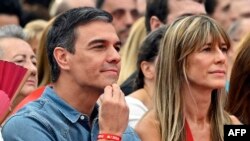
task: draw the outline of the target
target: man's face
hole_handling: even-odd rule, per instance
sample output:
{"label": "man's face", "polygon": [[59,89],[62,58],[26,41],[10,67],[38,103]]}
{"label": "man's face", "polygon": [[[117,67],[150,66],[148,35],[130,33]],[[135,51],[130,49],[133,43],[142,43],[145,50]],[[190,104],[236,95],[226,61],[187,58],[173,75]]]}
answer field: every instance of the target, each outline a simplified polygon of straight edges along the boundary
{"label": "man's face", "polygon": [[217,0],[217,4],[214,12],[211,16],[223,26],[226,31],[229,27],[231,23],[231,20],[229,15],[230,13],[230,0]]}
{"label": "man's face", "polygon": [[118,78],[120,70],[120,56],[118,52],[121,45],[120,41],[112,24],[101,21],[95,21],[84,25],[80,25],[76,30],[76,34],[77,36],[75,46],[75,53],[73,54],[68,52],[67,54],[69,58],[69,70],[68,70],[72,77],[73,83],[83,88],[84,87],[92,88],[102,91],[105,86],[110,85],[116,82]]}
{"label": "man's face", "polygon": [[66,1],[70,8],[83,7],[95,7],[95,2],[92,0],[69,0],[67,1]]}
{"label": "man's face", "polygon": [[237,28],[235,32],[231,36],[231,40],[232,46],[229,51],[229,59],[230,63],[233,63],[239,49],[239,45],[240,41],[242,41],[243,38],[249,33],[250,33],[250,27],[249,29],[250,22],[250,18],[243,18]]}
{"label": "man's face", "polygon": [[206,13],[205,10],[204,5],[194,1],[190,0],[179,0],[181,1],[173,0],[169,0],[169,6],[168,4],[169,9],[169,13],[167,19],[167,24],[168,24],[172,23],[175,19],[181,16],[188,15],[200,14],[204,14]]}
{"label": "man's face", "polygon": [[102,8],[104,10],[110,13],[113,17],[113,24],[120,39],[123,44],[126,40],[128,36],[130,29],[132,25],[137,19],[139,15],[136,5],[136,0],[105,0],[103,5]]}
{"label": "man's face", "polygon": [[250,4],[250,0],[232,0],[231,3],[230,14],[232,22],[233,21],[235,21],[240,18],[250,18],[250,7],[249,9]]}

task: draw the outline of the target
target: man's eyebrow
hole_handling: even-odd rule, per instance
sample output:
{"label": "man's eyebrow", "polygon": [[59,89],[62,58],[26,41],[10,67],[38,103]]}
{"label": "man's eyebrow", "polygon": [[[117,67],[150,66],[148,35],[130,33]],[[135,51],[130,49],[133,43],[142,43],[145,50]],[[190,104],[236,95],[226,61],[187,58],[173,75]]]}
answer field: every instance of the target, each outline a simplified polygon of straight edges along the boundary
{"label": "man's eyebrow", "polygon": [[103,39],[95,39],[88,43],[89,46],[97,43],[105,43],[107,41]]}
{"label": "man's eyebrow", "polygon": [[[90,46],[94,44],[101,43],[107,43],[108,41],[104,39],[97,39],[93,40],[87,44]],[[122,45],[121,41],[117,41],[116,40],[115,45]]]}

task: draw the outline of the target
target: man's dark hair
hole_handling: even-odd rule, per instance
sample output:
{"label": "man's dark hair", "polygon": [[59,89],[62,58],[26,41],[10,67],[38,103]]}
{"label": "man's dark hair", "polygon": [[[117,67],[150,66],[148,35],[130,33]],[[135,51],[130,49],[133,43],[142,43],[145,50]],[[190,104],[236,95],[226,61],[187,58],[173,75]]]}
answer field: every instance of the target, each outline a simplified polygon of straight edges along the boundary
{"label": "man's dark hair", "polygon": [[104,0],[96,0],[96,8],[102,9],[103,3],[104,5]]}
{"label": "man's dark hair", "polygon": [[20,4],[19,0],[0,0],[0,14],[4,14],[15,15],[18,17],[20,24],[21,22],[22,11],[21,2]]}
{"label": "man's dark hair", "polygon": [[145,21],[146,29],[148,33],[151,31],[150,23],[150,19],[152,16],[156,16],[162,23],[166,23],[166,19],[169,12],[168,5],[168,0],[147,0],[146,12],[145,17]]}
{"label": "man's dark hair", "polygon": [[204,2],[206,12],[208,15],[212,15],[214,12],[217,5],[217,0],[205,0],[205,4]]}
{"label": "man's dark hair", "polygon": [[94,21],[101,21],[105,22],[110,23],[113,21],[112,16],[108,13],[102,10],[94,8],[88,7],[77,8],[67,11],[56,18],[51,28],[48,33],[47,42],[47,49],[48,59],[51,66],[51,70],[52,82],[58,81],[57,80],[60,74],[60,69],[55,58],[54,58],[53,54],[55,47],[61,47],[65,49],[71,53],[74,54],[75,50],[75,41],[77,37],[76,29],[79,25],[83,25]]}

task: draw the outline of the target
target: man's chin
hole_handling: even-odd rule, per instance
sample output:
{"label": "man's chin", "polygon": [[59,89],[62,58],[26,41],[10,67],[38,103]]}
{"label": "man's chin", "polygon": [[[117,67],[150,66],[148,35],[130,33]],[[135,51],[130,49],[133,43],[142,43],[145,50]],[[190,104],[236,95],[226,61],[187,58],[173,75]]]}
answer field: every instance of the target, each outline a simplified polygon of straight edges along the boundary
{"label": "man's chin", "polygon": [[109,85],[113,85],[111,84],[117,83],[117,79],[109,79],[109,81],[105,84]]}
{"label": "man's chin", "polygon": [[119,39],[120,37],[120,40],[122,43],[123,46],[126,42],[128,37],[128,33],[122,33],[124,34],[120,34]]}

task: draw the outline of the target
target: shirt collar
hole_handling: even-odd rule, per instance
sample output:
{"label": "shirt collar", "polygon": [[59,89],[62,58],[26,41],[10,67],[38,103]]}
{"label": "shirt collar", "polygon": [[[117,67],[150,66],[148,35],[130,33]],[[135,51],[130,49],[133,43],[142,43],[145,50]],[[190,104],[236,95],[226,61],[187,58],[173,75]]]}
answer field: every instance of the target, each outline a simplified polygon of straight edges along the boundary
{"label": "shirt collar", "polygon": [[[80,116],[85,115],[83,116],[87,117],[87,115],[79,112],[77,110],[67,103],[61,98],[57,95],[52,87],[53,86],[47,86],[42,97],[43,99],[47,99],[49,101],[58,108],[58,109],[65,117],[66,118],[73,123],[76,123],[80,117]],[[98,113],[98,105],[96,104],[90,118],[90,120],[92,120],[97,117]]]}

